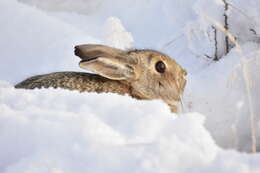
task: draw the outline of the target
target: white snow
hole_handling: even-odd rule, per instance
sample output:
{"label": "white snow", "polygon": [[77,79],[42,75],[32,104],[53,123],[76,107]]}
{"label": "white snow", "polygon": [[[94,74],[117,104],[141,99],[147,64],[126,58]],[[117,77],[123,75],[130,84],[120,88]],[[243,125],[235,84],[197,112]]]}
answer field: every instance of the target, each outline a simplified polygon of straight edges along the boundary
{"label": "white snow", "polygon": [[176,171],[181,172],[190,172],[191,168],[199,172],[230,172],[239,173],[252,171],[257,173],[260,169],[259,162],[260,155],[244,154],[233,151],[226,151],[218,147],[209,133],[204,126],[205,117],[198,113],[183,114],[176,118],[174,114],[170,113],[166,105],[159,101],[138,101],[112,94],[84,94],[58,89],[48,89],[28,91],[14,89],[10,84],[1,81],[0,88],[1,95],[0,100],[1,115],[0,120],[0,146],[1,150],[0,163],[0,171],[5,173],[18,172],[95,172],[168,172]]}
{"label": "white snow", "polygon": [[109,17],[106,22],[104,30],[105,40],[105,44],[116,48],[125,49],[129,49],[133,47],[133,44],[134,40],[131,34],[132,33],[127,32],[119,19],[114,17]]}
{"label": "white snow", "polygon": [[[165,173],[169,172],[188,173],[192,172],[205,173],[211,172],[244,173],[260,173],[260,154],[246,153],[251,150],[250,115],[250,105],[255,116],[254,124],[257,135],[257,150],[260,151],[260,119],[259,90],[260,80],[259,23],[258,23],[260,3],[255,1],[229,0],[233,8],[229,11],[230,19],[230,32],[236,37],[241,49],[233,48],[221,61],[213,62],[203,55],[213,56],[215,47],[212,35],[212,26],[216,23],[223,24],[223,1],[189,0],[178,1],[174,0],[126,0],[122,1],[88,0],[44,0],[0,0],[0,23],[1,27],[0,56],[0,172],[6,173],[27,172],[53,173],[82,172],[134,172]],[[183,98],[184,112],[179,115],[171,113],[166,105],[159,100],[149,101],[135,100],[126,96],[111,94],[82,93],[60,89],[23,90],[14,89],[13,85],[29,76],[57,71],[80,71],[78,64],[79,59],[73,55],[73,46],[86,43],[100,43],[124,49],[131,48],[155,48],[168,54],[188,70],[188,81]],[[219,54],[224,54],[223,41],[224,35],[218,29]],[[249,67],[246,76],[243,70],[244,66]],[[249,98],[246,86],[250,88]],[[251,97],[252,105],[248,104]]]}

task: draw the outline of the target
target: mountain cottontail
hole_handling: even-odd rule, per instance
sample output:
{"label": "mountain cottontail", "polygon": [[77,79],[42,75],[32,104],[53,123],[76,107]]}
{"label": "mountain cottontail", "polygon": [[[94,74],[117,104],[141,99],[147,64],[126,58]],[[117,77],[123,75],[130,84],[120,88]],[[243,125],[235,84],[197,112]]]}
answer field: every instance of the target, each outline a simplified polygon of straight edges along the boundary
{"label": "mountain cottontail", "polygon": [[79,65],[81,68],[92,71],[97,74],[78,72],[58,72],[42,75],[34,76],[27,79],[16,85],[15,88],[22,88],[31,89],[44,87],[45,88],[51,87],[56,88],[58,87],[73,90],[78,90],[81,92],[95,92],[99,93],[104,92],[117,93],[121,95],[127,94],[138,99],[160,99],[167,103],[173,112],[177,112],[177,105],[180,100],[180,97],[184,89],[186,81],[186,71],[171,58],[157,51],[151,50],[126,50],[126,51],[102,45],[87,44],[85,45],[80,45],[75,47],[75,54],[81,58]]}

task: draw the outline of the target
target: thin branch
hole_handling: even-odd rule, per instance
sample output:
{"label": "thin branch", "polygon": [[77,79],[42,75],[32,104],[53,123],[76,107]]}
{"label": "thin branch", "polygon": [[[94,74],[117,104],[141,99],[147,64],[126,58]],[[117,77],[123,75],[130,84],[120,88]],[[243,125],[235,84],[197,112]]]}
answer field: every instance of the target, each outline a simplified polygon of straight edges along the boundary
{"label": "thin branch", "polygon": [[214,33],[214,38],[215,46],[215,50],[214,59],[212,60],[218,61],[219,60],[218,55],[218,48],[217,35],[217,29],[213,26],[212,26]]}
{"label": "thin branch", "polygon": [[[229,5],[226,0],[222,0],[225,5],[224,8],[224,27],[227,32],[229,29],[228,20],[228,16],[227,12],[229,8]],[[228,54],[230,50],[229,45],[229,40],[228,36],[225,36],[225,42],[226,50],[226,54]]]}

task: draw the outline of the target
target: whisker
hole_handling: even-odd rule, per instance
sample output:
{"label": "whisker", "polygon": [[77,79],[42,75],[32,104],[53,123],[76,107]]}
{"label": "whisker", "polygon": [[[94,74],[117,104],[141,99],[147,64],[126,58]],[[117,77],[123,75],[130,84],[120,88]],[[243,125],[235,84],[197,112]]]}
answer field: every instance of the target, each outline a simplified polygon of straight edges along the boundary
{"label": "whisker", "polygon": [[[178,95],[179,98],[177,98],[181,101],[180,102],[181,107],[180,105],[181,109],[179,112],[181,113],[185,113],[184,109],[185,110],[184,108],[182,94],[178,93],[179,97]],[[178,92],[181,92],[179,85],[176,83],[178,82],[174,83],[175,86]]]}
{"label": "whisker", "polygon": [[184,113],[185,113],[185,111],[183,103],[183,98],[181,94],[180,99],[181,111],[179,112]]}

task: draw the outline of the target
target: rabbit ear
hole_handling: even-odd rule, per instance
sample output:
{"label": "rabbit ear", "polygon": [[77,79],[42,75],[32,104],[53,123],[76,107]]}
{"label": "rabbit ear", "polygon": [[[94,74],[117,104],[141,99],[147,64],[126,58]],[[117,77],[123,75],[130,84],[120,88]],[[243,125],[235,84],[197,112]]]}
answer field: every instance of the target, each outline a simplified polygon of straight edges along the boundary
{"label": "rabbit ear", "polygon": [[132,67],[126,64],[123,64],[119,61],[118,60],[111,57],[98,57],[90,60],[85,60],[81,61],[79,65],[80,65],[81,68],[92,71],[104,77],[115,80],[127,80],[135,77],[134,69]]}
{"label": "rabbit ear", "polygon": [[124,51],[122,50],[109,47],[101,45],[81,45],[75,47],[75,54],[81,58],[82,60],[79,65],[81,68],[92,71],[100,75],[110,79],[117,80],[126,80],[131,79],[135,77],[135,74],[134,69],[130,63],[131,61],[127,58],[131,58],[132,57],[127,57],[123,55]]}
{"label": "rabbit ear", "polygon": [[124,51],[119,49],[114,48],[102,45],[94,44],[85,44],[83,45],[79,45],[75,46],[75,52],[74,50],[75,55],[80,57],[83,60],[89,59],[91,58],[105,56],[103,57],[112,56],[116,56],[120,54],[124,53]]}

